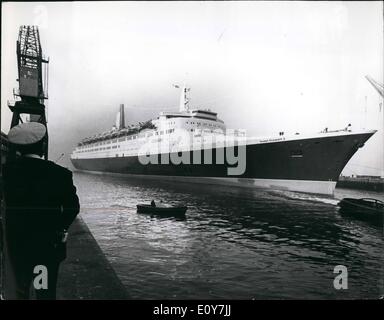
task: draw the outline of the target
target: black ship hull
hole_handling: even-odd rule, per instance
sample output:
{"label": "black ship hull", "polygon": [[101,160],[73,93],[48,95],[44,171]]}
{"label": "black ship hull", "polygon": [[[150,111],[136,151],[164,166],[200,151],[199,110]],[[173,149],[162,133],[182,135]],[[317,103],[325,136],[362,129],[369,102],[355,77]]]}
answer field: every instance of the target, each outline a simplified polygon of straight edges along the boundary
{"label": "black ship hull", "polygon": [[[346,164],[359,148],[375,133],[373,132],[362,133],[299,139],[267,143],[247,144],[246,149],[246,164],[244,172],[240,175],[228,175],[228,168],[235,167],[224,160],[224,164],[217,164],[216,157],[217,152],[227,152],[226,148],[222,150],[212,149],[212,164],[205,164],[203,152],[201,164],[193,163],[193,151],[188,151],[191,160],[189,164],[149,164],[143,165],[138,156],[126,156],[116,153],[115,157],[101,158],[71,158],[72,163],[76,169],[81,170],[125,174],[130,174],[175,179],[180,178],[203,183],[211,182],[246,186],[265,187],[311,193],[332,194],[339,176]],[[159,153],[158,158],[160,163],[161,155]],[[234,153],[238,152],[235,147]]]}

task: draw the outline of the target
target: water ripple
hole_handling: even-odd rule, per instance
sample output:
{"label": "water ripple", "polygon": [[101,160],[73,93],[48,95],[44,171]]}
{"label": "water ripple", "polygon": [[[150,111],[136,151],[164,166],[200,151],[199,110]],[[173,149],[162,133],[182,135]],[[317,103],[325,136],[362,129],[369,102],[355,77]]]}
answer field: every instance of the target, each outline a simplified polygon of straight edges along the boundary
{"label": "water ripple", "polygon": [[[382,293],[379,279],[383,261],[382,242],[382,231],[366,223],[342,217],[337,210],[338,198],[322,197],[294,193],[234,188],[143,180],[130,177],[115,177],[76,173],[74,177],[81,202],[82,215],[133,298],[146,299],[271,299],[313,298],[317,299],[376,298]],[[136,203],[147,202],[153,199],[175,204],[182,203],[189,205],[185,220],[172,217],[160,218],[136,213]],[[342,292],[333,289],[333,267],[339,264],[349,267],[349,290]],[[346,195],[347,191],[343,190],[341,194]]]}

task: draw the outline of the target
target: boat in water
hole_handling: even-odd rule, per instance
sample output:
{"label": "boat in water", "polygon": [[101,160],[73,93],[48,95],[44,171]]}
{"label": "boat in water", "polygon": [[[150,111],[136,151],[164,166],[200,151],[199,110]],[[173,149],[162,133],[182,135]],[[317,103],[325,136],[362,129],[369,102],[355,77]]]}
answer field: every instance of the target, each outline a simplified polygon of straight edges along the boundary
{"label": "boat in water", "polygon": [[196,183],[233,185],[247,187],[271,188],[275,189],[320,194],[332,195],[341,172],[351,158],[377,130],[353,131],[350,125],[340,130],[324,130],[318,133],[307,135],[300,134],[286,135],[283,131],[271,137],[247,137],[243,130],[228,130],[222,120],[218,118],[217,113],[208,109],[190,107],[187,97],[190,88],[182,86],[179,111],[171,112],[161,112],[157,118],[131,126],[125,126],[124,105],[120,105],[120,109],[116,124],[112,130],[98,134],[80,141],[71,154],[71,162],[76,169],[95,172],[136,175],[142,177],[187,181]]}
{"label": "boat in water", "polygon": [[368,221],[375,222],[381,225],[383,224],[384,212],[384,202],[376,199],[370,198],[363,198],[359,199],[351,198],[343,198],[338,204],[340,213],[343,214],[348,215],[355,218]]}
{"label": "boat in water", "polygon": [[166,216],[170,215],[175,216],[184,216],[187,210],[187,206],[173,206],[162,204],[158,205],[142,204],[138,204],[137,207],[137,212],[140,213],[150,214],[157,215],[162,215]]}

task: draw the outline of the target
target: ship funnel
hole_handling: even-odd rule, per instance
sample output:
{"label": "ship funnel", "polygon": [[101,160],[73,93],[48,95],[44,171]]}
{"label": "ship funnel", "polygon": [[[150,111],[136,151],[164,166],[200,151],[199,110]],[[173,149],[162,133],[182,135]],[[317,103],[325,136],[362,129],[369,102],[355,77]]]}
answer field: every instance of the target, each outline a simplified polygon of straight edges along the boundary
{"label": "ship funnel", "polygon": [[120,104],[120,110],[119,115],[120,113],[119,129],[124,129],[125,127],[125,117],[124,108],[124,104]]}
{"label": "ship funnel", "polygon": [[120,104],[120,108],[119,111],[116,116],[116,119],[114,128],[118,130],[124,129],[125,127],[125,119],[124,108],[124,104]]}

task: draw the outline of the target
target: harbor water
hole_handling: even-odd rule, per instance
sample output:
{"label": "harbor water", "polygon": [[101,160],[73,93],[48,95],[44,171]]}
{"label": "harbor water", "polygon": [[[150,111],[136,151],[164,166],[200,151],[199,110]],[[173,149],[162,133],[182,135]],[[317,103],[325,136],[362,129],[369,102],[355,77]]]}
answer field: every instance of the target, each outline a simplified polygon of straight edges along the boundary
{"label": "harbor water", "polygon": [[[334,197],[319,196],[289,192],[174,182],[162,180],[145,180],[130,176],[97,175],[75,171],[74,180],[80,199],[82,216],[133,299],[376,299],[383,295],[383,269],[384,263],[382,227],[341,215],[338,211],[337,200],[346,197],[371,197],[384,200],[384,193],[337,189]],[[148,203],[152,200],[175,204],[186,204],[188,208],[185,218],[159,217],[136,213],[137,203]],[[338,291],[334,287],[334,268],[338,265],[346,266],[348,271],[348,289]]]}

